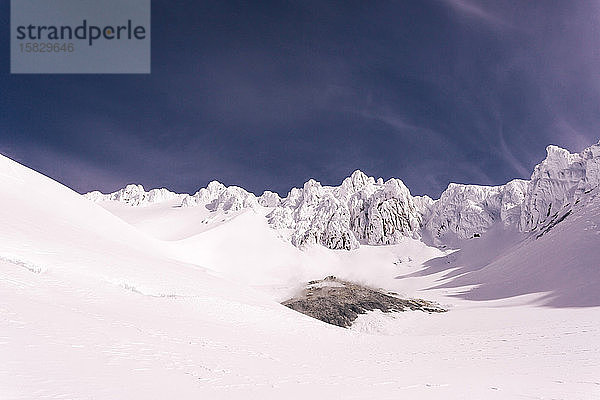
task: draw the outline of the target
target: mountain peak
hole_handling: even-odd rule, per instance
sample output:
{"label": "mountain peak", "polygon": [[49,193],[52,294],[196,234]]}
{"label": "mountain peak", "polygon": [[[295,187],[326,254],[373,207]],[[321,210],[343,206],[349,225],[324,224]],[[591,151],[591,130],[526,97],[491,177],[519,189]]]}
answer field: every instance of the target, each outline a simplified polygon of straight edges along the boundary
{"label": "mountain peak", "polygon": [[357,169],[348,177],[344,179],[341,186],[350,194],[354,193],[361,190],[367,186],[375,184],[374,178],[368,176],[361,171]]}
{"label": "mountain peak", "polygon": [[549,145],[546,147],[547,159],[562,158],[567,157],[572,154],[567,150],[558,146],[554,145]]}
{"label": "mountain peak", "polygon": [[366,174],[361,171],[362,170],[356,169],[350,176],[352,182],[366,182],[369,178]]}

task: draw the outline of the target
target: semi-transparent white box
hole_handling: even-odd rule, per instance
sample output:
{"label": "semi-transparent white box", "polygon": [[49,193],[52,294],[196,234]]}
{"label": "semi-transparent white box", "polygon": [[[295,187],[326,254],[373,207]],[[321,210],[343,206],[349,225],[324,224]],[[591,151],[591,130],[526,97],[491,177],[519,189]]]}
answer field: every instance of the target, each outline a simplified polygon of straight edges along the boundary
{"label": "semi-transparent white box", "polygon": [[11,0],[11,73],[136,73],[145,74],[151,72],[151,11],[150,0]]}

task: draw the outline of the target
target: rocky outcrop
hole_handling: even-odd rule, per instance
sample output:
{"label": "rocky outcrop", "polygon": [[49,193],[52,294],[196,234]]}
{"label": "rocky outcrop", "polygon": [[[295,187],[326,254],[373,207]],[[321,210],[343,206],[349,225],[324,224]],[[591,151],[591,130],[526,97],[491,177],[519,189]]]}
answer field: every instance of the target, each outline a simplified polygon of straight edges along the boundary
{"label": "rocky outcrop", "polygon": [[280,205],[282,200],[281,201],[281,197],[277,193],[269,191],[265,191],[259,198],[258,196],[258,203],[262,206],[271,208],[272,207],[276,207]]}
{"label": "rocky outcrop", "polygon": [[384,183],[380,181],[372,185],[368,190],[358,191],[350,197],[348,206],[351,214],[351,228],[358,240],[364,243],[374,245],[397,244],[404,236],[419,237],[418,232],[421,226],[422,217],[407,187],[398,179],[390,179]]}
{"label": "rocky outcrop", "polygon": [[211,181],[206,188],[202,188],[193,195],[185,198],[182,203],[183,207],[199,206],[203,206],[212,211],[222,210],[223,211],[239,211],[245,208],[253,208],[258,206],[259,202],[255,195],[237,186],[230,186],[228,187],[217,181]]}
{"label": "rocky outcrop", "polygon": [[333,325],[344,327],[350,327],[359,314],[364,314],[368,311],[379,310],[383,312],[400,312],[410,310],[417,310],[430,313],[436,313],[448,311],[436,304],[425,300],[417,299],[403,299],[392,293],[370,288],[330,276],[324,279],[310,282],[298,297],[286,301],[282,304],[294,310]]}
{"label": "rocky outcrop", "polygon": [[361,243],[377,245],[398,243],[404,235],[417,237],[421,222],[421,215],[415,204],[409,191],[400,179],[391,179],[386,182],[369,177],[360,171],[355,171],[351,176],[345,179],[339,187],[325,187],[315,180],[310,180],[300,189],[294,188],[275,210],[268,215],[269,222],[275,229],[283,229],[291,231],[292,244],[301,247],[313,244],[320,244],[333,249],[354,249]]}
{"label": "rocky outcrop", "polygon": [[115,192],[108,194],[104,194],[98,191],[89,192],[83,196],[95,202],[104,201],[114,201],[124,203],[133,206],[142,206],[172,200],[182,200],[186,195],[174,193],[164,188],[158,189],[153,189],[149,191],[145,191],[144,187],[140,185],[131,184]]}
{"label": "rocky outcrop", "polygon": [[336,197],[331,188],[324,188],[320,183],[310,179],[301,189],[292,189],[286,198],[267,216],[269,223],[273,228],[291,232],[290,237],[292,244],[301,248],[309,245],[318,244],[334,249],[350,249],[358,247],[359,244],[350,228],[350,213],[346,204]]}
{"label": "rocky outcrop", "polygon": [[466,239],[480,235],[491,227],[494,223],[499,222],[509,225],[517,223],[520,215],[520,207],[526,196],[528,189],[528,182],[523,180],[514,180],[503,186],[487,186],[455,184],[451,183],[438,200],[432,203],[424,213],[426,221],[425,228],[433,237],[438,239],[453,235],[460,239]]}

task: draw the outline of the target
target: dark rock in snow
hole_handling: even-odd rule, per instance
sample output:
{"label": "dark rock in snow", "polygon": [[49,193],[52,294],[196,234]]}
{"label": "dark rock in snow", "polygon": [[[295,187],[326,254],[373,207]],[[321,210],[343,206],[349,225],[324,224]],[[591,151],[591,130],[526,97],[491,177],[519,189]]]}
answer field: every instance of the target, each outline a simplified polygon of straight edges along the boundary
{"label": "dark rock in snow", "polygon": [[384,292],[339,279],[333,276],[329,276],[322,280],[310,281],[300,296],[281,303],[294,310],[328,323],[342,327],[349,327],[356,318],[361,314],[378,309],[384,312],[398,312],[408,310],[418,310],[430,313],[447,311],[435,303],[420,299],[401,299],[392,292]]}

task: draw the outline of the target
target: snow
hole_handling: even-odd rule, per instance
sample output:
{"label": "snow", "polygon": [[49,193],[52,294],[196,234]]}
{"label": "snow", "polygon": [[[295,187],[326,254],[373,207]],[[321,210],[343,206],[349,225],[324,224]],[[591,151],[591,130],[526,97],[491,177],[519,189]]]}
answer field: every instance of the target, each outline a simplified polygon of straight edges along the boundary
{"label": "snow", "polygon": [[[364,204],[390,204],[369,215],[379,215],[397,229],[410,222],[411,210],[434,209],[438,201],[412,197],[397,180],[385,182],[356,173],[339,187],[321,187],[314,182],[283,199],[272,193],[259,197],[214,183],[203,195],[153,195],[138,186],[116,200],[89,194],[95,202],[0,155],[0,360],[0,399],[92,398],[97,399],[209,398],[214,399],[346,398],[491,399],[536,398],[593,399],[600,398],[600,309],[598,260],[600,256],[600,199],[593,187],[598,151],[594,146],[577,156],[560,156],[551,171],[584,168],[585,174],[543,195],[556,200],[576,187],[568,206],[560,204],[557,215],[537,223],[535,232],[523,232],[512,218],[532,193],[540,193],[541,185],[515,183],[511,189],[481,189],[482,194],[459,213],[486,224],[480,237],[456,240],[460,248],[432,246],[406,230],[389,245],[362,244],[349,250],[326,248],[322,242],[307,243],[302,251],[288,240],[297,227],[274,229],[267,216],[277,209],[325,208],[330,217],[340,211],[331,204],[346,208],[351,222],[351,199],[362,199]],[[277,302],[293,296],[306,282],[330,275],[441,303],[451,311],[441,314],[409,312],[394,314],[370,313],[360,317],[351,330],[333,327],[288,309]],[[338,228],[309,224],[327,232],[346,232]],[[378,218],[357,219],[364,228]],[[461,196],[475,189],[457,189]]]}
{"label": "snow", "polygon": [[493,187],[474,185],[466,185],[451,183],[441,196],[430,208],[425,217],[425,229],[434,239],[434,243],[454,244],[458,240],[468,239],[482,235],[498,222],[511,226],[518,224],[520,215],[520,206],[524,200],[528,189],[527,182],[522,180],[513,180],[505,185]]}
{"label": "snow", "polygon": [[[478,287],[464,296],[468,298],[481,300],[497,299],[532,293],[547,293],[542,304],[564,307],[600,306],[600,197],[592,196],[580,201],[562,221],[537,234],[515,244],[509,251],[494,252],[490,251],[482,252],[482,246],[461,249],[463,261],[453,262],[451,266],[460,267],[459,274],[468,270],[473,271],[443,286],[457,286],[479,283]],[[473,263],[478,253],[497,255],[486,263]],[[498,246],[489,237],[482,240],[490,246]]]}

